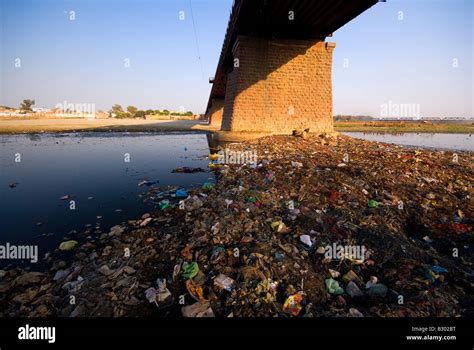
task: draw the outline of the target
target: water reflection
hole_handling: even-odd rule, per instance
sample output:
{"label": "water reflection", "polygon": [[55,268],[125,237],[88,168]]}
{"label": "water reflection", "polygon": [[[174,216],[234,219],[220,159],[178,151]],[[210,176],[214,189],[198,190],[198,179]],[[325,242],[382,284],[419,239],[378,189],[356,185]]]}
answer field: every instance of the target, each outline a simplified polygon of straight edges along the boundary
{"label": "water reflection", "polygon": [[354,137],[371,141],[376,141],[410,146],[414,146],[426,148],[432,148],[446,150],[453,150],[474,151],[474,141],[471,134],[453,134],[431,133],[397,133],[363,132],[344,132],[343,134]]}

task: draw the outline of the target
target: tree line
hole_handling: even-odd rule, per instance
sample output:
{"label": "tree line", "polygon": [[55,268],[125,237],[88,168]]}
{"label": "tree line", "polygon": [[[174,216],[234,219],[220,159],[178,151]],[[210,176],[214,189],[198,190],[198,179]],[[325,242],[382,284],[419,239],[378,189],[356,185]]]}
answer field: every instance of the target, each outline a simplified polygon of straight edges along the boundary
{"label": "tree line", "polygon": [[125,111],[120,104],[114,104],[109,112],[110,115],[116,118],[145,118],[146,115],[150,115],[183,116],[193,116],[193,111],[181,112],[171,112],[167,109],[161,110],[154,110],[150,109],[146,110],[138,110],[138,108],[134,106],[128,106]]}

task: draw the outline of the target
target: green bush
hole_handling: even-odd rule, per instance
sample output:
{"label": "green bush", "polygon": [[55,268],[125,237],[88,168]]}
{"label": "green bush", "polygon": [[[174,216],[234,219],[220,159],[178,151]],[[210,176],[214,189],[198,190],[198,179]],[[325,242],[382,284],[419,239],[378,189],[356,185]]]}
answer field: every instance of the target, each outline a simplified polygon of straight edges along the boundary
{"label": "green bush", "polygon": [[142,110],[138,110],[134,115],[135,118],[145,118],[146,112]]}

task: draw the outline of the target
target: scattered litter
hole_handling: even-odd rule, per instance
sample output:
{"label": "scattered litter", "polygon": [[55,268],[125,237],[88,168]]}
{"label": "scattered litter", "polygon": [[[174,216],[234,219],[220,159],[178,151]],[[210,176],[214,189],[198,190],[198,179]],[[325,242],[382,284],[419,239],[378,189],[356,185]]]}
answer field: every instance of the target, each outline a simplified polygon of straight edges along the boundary
{"label": "scattered litter", "polygon": [[214,313],[211,307],[209,302],[197,302],[191,305],[182,307],[182,313],[183,317],[215,317]]}
{"label": "scattered litter", "polygon": [[195,168],[189,167],[180,167],[173,170],[172,173],[191,173],[204,172],[207,171],[199,167]]}
{"label": "scattered litter", "polygon": [[157,279],[156,283],[157,285],[156,289],[152,287],[148,288],[145,292],[145,296],[147,300],[151,303],[155,303],[155,304],[159,309],[165,306],[169,306],[172,302],[172,296],[169,290],[166,285],[166,279]]}
{"label": "scattered litter", "polygon": [[191,279],[190,279],[186,281],[186,288],[188,292],[193,298],[194,299],[201,302],[205,300],[202,286],[196,283]]}
{"label": "scattered litter", "polygon": [[226,276],[222,274],[221,274],[214,279],[214,284],[219,288],[226,291],[230,292],[233,290],[235,283],[235,281],[229,277]]}
{"label": "scattered litter", "polygon": [[154,218],[149,217],[147,218],[142,221],[141,220],[140,227],[144,227],[148,225],[153,219]]}
{"label": "scattered litter", "polygon": [[297,162],[293,161],[291,163],[292,167],[296,168],[300,168],[304,166],[303,165],[301,162]]}
{"label": "scattered litter", "polygon": [[184,198],[188,197],[188,193],[183,189],[180,189],[176,190],[176,197],[180,198]]}
{"label": "scattered litter", "polygon": [[210,189],[214,188],[215,184],[213,183],[207,182],[203,184],[202,187],[203,190],[212,190]]}
{"label": "scattered litter", "polygon": [[143,180],[138,183],[139,188],[140,187],[145,186],[151,186],[158,183],[158,181],[153,181]]}
{"label": "scattered litter", "polygon": [[308,235],[304,235],[300,236],[300,241],[306,245],[306,246],[311,247],[312,247],[313,243],[310,236]]}
{"label": "scattered litter", "polygon": [[376,208],[380,205],[379,204],[376,200],[370,199],[368,202],[368,207],[371,208]]}
{"label": "scattered litter", "polygon": [[351,281],[347,284],[346,288],[346,292],[352,297],[360,297],[364,295],[363,293],[357,285],[352,281]]}
{"label": "scattered litter", "polygon": [[373,284],[369,289],[367,293],[371,296],[385,297],[388,291],[388,289],[385,285],[381,284]]}
{"label": "scattered litter", "polygon": [[[66,241],[73,237],[78,241],[69,255],[55,249],[44,257],[46,273],[30,272],[20,267],[6,268],[0,275],[0,293],[5,300],[3,314],[8,317],[69,316],[152,316],[219,317],[468,317],[472,305],[470,277],[473,264],[474,230],[472,197],[473,157],[471,152],[458,152],[458,162],[453,164],[451,151],[416,150],[402,146],[364,141],[342,136],[321,136],[309,134],[306,138],[287,136],[273,136],[225,146],[236,151],[252,150],[259,154],[256,169],[238,163],[211,167],[212,175],[205,184],[183,188],[176,186],[147,186],[149,179],[141,185],[147,188],[140,198],[152,207],[144,214],[122,220],[114,226],[102,229],[99,223],[68,233]],[[82,305],[64,307],[64,298],[73,292]],[[350,161],[346,166],[338,166],[347,154]],[[182,189],[187,195],[180,197]]]}
{"label": "scattered litter", "polygon": [[350,308],[349,310],[349,314],[353,317],[364,317],[364,316],[360,311],[355,308]]}
{"label": "scattered litter", "polygon": [[299,292],[295,294],[288,297],[284,303],[283,307],[283,311],[293,316],[298,316],[303,307],[302,303],[304,299],[304,294],[303,292]]}
{"label": "scattered litter", "polygon": [[327,278],[325,281],[327,291],[331,294],[335,295],[339,295],[344,293],[344,290],[340,287],[339,282],[338,282],[332,278]]}
{"label": "scattered litter", "polygon": [[68,251],[73,249],[77,246],[78,242],[74,240],[68,240],[70,241],[66,241],[62,242],[59,246],[59,249],[63,251]]}
{"label": "scattered litter", "polygon": [[190,263],[184,262],[182,268],[183,273],[183,277],[186,279],[189,279],[195,277],[198,273],[199,271],[199,267],[197,263],[196,262],[192,262]]}

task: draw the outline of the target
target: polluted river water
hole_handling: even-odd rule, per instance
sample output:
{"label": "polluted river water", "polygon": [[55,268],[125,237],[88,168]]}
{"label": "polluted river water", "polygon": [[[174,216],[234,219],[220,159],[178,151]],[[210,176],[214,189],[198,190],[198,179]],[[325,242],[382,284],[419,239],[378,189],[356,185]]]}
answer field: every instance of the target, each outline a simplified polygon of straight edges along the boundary
{"label": "polluted river water", "polygon": [[388,143],[398,144],[406,146],[414,146],[418,147],[451,150],[474,151],[474,139],[471,134],[447,134],[437,133],[433,134],[425,133],[403,133],[399,134],[387,133],[361,132],[344,132],[343,134],[353,137],[371,141],[383,142]]}
{"label": "polluted river water", "polygon": [[[57,248],[60,242],[66,239],[74,240],[76,234],[90,227],[99,227],[104,230],[129,219],[133,219],[154,208],[155,203],[146,203],[143,194],[152,187],[160,188],[175,187],[192,188],[214,179],[213,174],[208,172],[208,147],[205,134],[155,133],[70,133],[66,134],[31,134],[2,136],[0,196],[2,200],[1,223],[1,242],[13,244],[36,244],[39,249],[39,260],[48,252]],[[192,173],[172,173],[178,167],[200,168],[205,171]]]}

